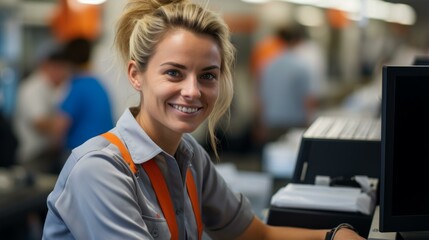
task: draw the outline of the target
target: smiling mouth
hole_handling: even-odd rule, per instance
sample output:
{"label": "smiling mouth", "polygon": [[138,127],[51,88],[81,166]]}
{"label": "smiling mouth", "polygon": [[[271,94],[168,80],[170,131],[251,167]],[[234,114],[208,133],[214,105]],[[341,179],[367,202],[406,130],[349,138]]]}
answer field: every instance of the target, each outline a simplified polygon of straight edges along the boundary
{"label": "smiling mouth", "polygon": [[174,104],[170,104],[171,106],[177,110],[182,112],[185,113],[194,113],[200,110],[202,108],[194,107],[187,107],[179,105]]}

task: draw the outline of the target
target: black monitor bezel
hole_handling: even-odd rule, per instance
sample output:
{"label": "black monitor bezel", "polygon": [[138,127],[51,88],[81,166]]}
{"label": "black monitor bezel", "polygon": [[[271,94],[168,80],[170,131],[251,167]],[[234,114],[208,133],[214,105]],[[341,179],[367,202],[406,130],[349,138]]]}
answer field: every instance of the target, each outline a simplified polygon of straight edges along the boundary
{"label": "black monitor bezel", "polygon": [[428,76],[429,80],[429,66],[412,66],[383,66],[382,91],[382,114],[381,157],[380,202],[380,231],[385,232],[398,232],[421,231],[429,231],[429,215],[394,215],[392,209],[392,195],[393,187],[391,183],[393,182],[393,157],[394,135],[393,130],[395,122],[394,120],[395,108],[395,85],[398,76],[409,76],[413,77],[422,76]]}

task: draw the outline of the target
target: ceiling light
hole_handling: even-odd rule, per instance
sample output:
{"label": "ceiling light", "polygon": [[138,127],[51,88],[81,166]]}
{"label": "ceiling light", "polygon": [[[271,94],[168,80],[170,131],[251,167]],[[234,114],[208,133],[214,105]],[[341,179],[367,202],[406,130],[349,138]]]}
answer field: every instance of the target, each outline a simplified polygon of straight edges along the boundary
{"label": "ceiling light", "polygon": [[104,3],[106,0],[78,0],[79,3],[85,4],[89,4],[96,5]]}

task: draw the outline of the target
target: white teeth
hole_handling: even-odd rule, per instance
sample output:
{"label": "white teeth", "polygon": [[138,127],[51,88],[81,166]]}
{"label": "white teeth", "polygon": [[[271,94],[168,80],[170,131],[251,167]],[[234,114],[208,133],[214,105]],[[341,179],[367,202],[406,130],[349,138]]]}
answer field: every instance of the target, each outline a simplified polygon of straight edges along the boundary
{"label": "white teeth", "polygon": [[172,105],[174,108],[182,112],[187,113],[193,113],[198,111],[198,108],[190,108],[177,105]]}

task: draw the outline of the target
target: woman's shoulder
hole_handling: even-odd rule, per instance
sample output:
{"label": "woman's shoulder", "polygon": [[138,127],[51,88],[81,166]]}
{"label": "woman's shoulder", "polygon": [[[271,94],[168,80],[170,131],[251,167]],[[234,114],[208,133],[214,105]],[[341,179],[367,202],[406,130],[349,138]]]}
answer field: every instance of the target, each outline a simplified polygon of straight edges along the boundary
{"label": "woman's shoulder", "polygon": [[73,150],[66,162],[63,169],[66,172],[63,174],[69,175],[73,172],[75,174],[83,175],[87,175],[108,174],[114,172],[122,172],[128,175],[129,171],[129,166],[119,159],[121,159],[119,151],[110,144],[106,139],[101,136],[95,136]]}

